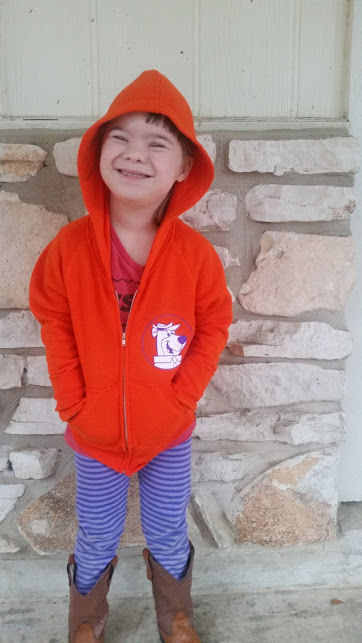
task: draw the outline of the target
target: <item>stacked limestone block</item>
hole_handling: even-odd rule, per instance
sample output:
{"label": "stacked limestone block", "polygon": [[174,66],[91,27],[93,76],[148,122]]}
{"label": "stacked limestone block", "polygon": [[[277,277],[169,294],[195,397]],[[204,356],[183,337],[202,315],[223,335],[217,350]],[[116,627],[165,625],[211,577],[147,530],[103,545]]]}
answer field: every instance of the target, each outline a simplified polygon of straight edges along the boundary
{"label": "stacked limestone block", "polygon": [[[199,418],[193,441],[193,488],[188,517],[191,537],[197,546],[238,547],[243,542],[274,546],[330,540],[338,536],[336,483],[339,448],[345,432],[343,413],[345,359],[351,351],[351,337],[344,323],[343,311],[354,281],[353,249],[348,221],[355,208],[352,176],[357,170],[357,143],[344,130],[338,135],[307,138],[292,130],[275,139],[276,133],[251,134],[219,132],[199,137],[215,164],[215,183],[202,200],[181,218],[209,238],[221,258],[234,304],[234,323],[230,326],[228,343],[216,372],[198,407]],[[56,414],[39,327],[28,308],[28,281],[34,264],[42,249],[64,224],[84,214],[77,177],[76,156],[81,138],[59,132],[32,132],[31,145],[27,133],[7,133],[8,143],[0,144],[0,182],[6,183],[0,192],[1,259],[0,320],[0,419],[2,431],[0,450],[0,519],[3,527],[0,551],[13,554],[30,545],[39,555],[69,550],[73,547],[76,528],[74,505],[75,485],[72,454],[63,441],[65,426]],[[120,545],[127,546],[144,543],[140,528],[137,478],[132,478],[127,526]]]}
{"label": "stacked limestone block", "polygon": [[[336,486],[339,447],[344,434],[343,404],[345,359],[351,351],[351,338],[343,323],[343,312],[354,281],[353,244],[346,223],[355,207],[353,189],[347,179],[357,171],[357,143],[352,137],[335,137],[316,140],[231,140],[228,147],[227,166],[234,173],[235,193],[244,193],[239,203],[238,221],[232,230],[237,239],[248,228],[251,239],[256,239],[251,229],[258,231],[258,246],[251,249],[253,264],[240,285],[235,277],[236,268],[232,268],[237,299],[234,322],[230,328],[228,344],[229,358],[224,359],[208,388],[195,436],[199,437],[203,452],[195,454],[194,509],[213,540],[220,547],[232,546],[236,542],[276,546],[332,540],[338,533],[336,516],[338,501]],[[229,237],[225,244],[229,259],[226,266],[243,265],[242,251]],[[302,175],[310,175],[309,186]],[[323,174],[323,180],[318,180],[317,174]]]}
{"label": "stacked limestone block", "polygon": [[[50,425],[57,424],[56,419],[52,422],[54,404],[52,399],[39,399],[22,397],[31,384],[50,387],[44,355],[31,355],[32,349],[44,353],[38,325],[28,309],[28,282],[34,263],[44,247],[68,220],[66,216],[48,211],[43,205],[24,203],[17,192],[11,192],[1,189],[0,194],[0,255],[1,259],[0,284],[0,349],[1,424],[4,431],[0,448],[0,520],[3,526],[0,547],[1,553],[14,553],[22,549],[23,544],[10,524],[14,519],[19,503],[26,502],[27,488],[35,480],[45,480],[53,475],[57,465],[58,447],[35,443],[32,439],[19,441],[6,434],[19,431],[25,437],[26,431],[22,431],[18,419],[22,415],[29,434],[44,433],[39,412],[43,413]],[[25,182],[36,175],[44,165],[46,151],[35,144],[2,143],[0,147],[0,180],[2,188]],[[34,416],[33,431],[29,422],[29,417]],[[45,408],[41,409],[44,404],[51,410],[50,417]]]}

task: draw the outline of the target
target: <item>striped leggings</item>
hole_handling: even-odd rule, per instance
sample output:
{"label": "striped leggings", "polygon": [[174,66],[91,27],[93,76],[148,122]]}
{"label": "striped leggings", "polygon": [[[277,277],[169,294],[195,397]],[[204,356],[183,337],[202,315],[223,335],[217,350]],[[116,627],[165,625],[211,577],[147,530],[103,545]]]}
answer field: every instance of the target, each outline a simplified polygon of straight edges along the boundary
{"label": "striped leggings", "polygon": [[[148,546],[156,561],[180,581],[185,573],[190,550],[186,517],[186,509],[190,498],[191,486],[191,437],[183,443],[160,453],[138,472],[140,495],[142,529]],[[74,554],[77,567],[75,582],[79,593],[86,594],[91,590],[116,552],[125,525],[129,482],[130,478],[88,457],[75,453],[75,460],[77,479],[76,509],[79,525]]]}

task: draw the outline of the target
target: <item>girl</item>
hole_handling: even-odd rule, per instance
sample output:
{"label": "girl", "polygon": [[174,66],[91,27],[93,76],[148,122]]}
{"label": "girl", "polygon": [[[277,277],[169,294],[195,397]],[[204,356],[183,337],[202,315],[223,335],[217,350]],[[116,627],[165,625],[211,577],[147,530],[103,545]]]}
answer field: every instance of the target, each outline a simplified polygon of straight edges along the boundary
{"label": "girl", "polygon": [[77,513],[79,525],[74,555],[70,556],[68,567],[70,589],[69,638],[72,643],[102,641],[108,608],[106,596],[117,559],[115,553],[124,528],[129,480],[132,473],[139,472],[142,529],[148,546],[143,552],[153,591],[159,632],[163,641],[200,641],[192,626],[191,579],[194,549],[188,538],[186,515],[190,494],[191,435],[195,425],[195,408],[214,372],[232,320],[231,303],[221,262],[209,242],[177,217],[197,203],[205,193],[213,180],[213,163],[196,138],[191,110],[181,93],[160,73],[154,70],[143,73],[116,97],[105,116],[88,129],[82,139],[78,156],[78,169],[82,193],[89,214],[65,226],[39,256],[30,283],[30,309],[41,324],[50,378],[61,419],[68,422],[65,439],[74,450],[77,476]]}

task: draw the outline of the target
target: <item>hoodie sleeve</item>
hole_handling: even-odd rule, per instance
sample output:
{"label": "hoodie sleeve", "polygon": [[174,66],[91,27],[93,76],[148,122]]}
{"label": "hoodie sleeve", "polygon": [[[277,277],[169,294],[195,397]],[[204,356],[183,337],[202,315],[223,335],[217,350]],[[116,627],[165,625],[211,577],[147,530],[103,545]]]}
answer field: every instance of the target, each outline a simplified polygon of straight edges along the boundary
{"label": "hoodie sleeve", "polygon": [[41,324],[41,337],[46,349],[46,356],[49,374],[54,390],[54,396],[57,402],[56,408],[62,420],[67,421],[82,407],[85,400],[85,384],[78,354],[77,348],[63,275],[63,264],[59,241],[59,234],[43,251],[36,263],[30,280],[29,295],[30,308],[35,317]]}
{"label": "hoodie sleeve", "polygon": [[228,336],[228,329],[232,321],[232,300],[226,285],[224,269],[216,252],[211,245],[199,272],[196,292],[195,315],[195,333],[188,350],[179,368],[172,381],[172,385],[178,399],[191,409],[195,410],[197,402],[202,396],[217,367],[219,357],[226,344]]}

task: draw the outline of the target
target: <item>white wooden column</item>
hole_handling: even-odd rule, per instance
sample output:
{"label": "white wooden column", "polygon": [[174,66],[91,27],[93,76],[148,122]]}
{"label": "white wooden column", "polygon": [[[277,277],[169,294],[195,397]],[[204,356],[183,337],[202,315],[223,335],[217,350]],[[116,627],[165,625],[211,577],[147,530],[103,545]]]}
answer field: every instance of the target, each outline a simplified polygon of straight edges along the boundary
{"label": "white wooden column", "polygon": [[362,501],[362,2],[357,0],[354,7],[350,85],[350,134],[359,140],[361,147],[361,171],[356,175],[355,184],[357,207],[351,219],[351,228],[356,250],[357,280],[346,311],[346,320],[353,339],[353,350],[347,362],[347,382],[345,402],[346,426],[347,430],[346,441],[342,448],[339,475],[339,501]]}

